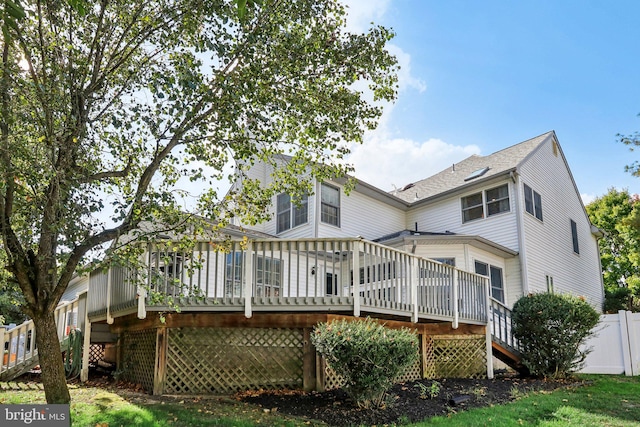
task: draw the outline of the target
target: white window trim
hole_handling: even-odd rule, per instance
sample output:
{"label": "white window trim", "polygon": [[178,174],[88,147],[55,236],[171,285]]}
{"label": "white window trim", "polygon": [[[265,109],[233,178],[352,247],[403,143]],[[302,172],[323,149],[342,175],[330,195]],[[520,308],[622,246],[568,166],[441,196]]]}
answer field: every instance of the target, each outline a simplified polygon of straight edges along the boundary
{"label": "white window trim", "polygon": [[493,290],[494,288],[491,282],[491,268],[499,269],[501,274],[501,288],[503,299],[502,303],[506,303],[507,299],[506,283],[505,270],[505,266],[487,261],[483,259],[473,258],[473,272],[476,272],[476,263],[480,263],[487,266],[488,275],[484,277],[488,277],[490,282],[490,296],[493,297]]}
{"label": "white window trim", "polygon": [[[462,224],[468,223],[497,216],[511,212],[511,192],[509,188],[509,184],[505,183],[494,187],[489,188],[460,197],[461,215]],[[489,201],[487,199],[487,192],[493,190],[506,186],[507,190],[507,196],[500,199]],[[488,215],[488,206],[492,203],[498,203],[504,200],[508,200],[508,205],[510,207],[506,210]],[[477,194],[481,194],[482,201],[482,205],[478,204],[467,208],[463,208],[463,199],[477,195]],[[482,206],[482,217],[470,219],[465,221],[464,216],[464,212],[479,207],[477,206]]]}
{"label": "white window trim", "polygon": [[[276,213],[275,217],[276,227],[276,234],[280,234],[304,225],[309,223],[309,219],[308,196],[303,196],[300,207],[296,206],[291,197],[285,193],[281,193],[276,196]],[[306,212],[306,216],[305,220],[299,224],[295,224],[296,210],[305,205]],[[280,214],[288,211],[289,223],[289,228],[279,229],[279,218]],[[278,210],[279,208],[278,198],[286,194],[289,198],[289,204],[288,209],[281,211]]]}
{"label": "white window trim", "polygon": [[[542,208],[541,195],[530,186],[524,182],[523,184],[524,201],[525,207],[525,212],[542,222],[544,217]],[[532,212],[527,209],[527,195],[530,191]],[[536,194],[540,200],[539,204],[536,202]],[[538,212],[540,212],[540,217],[538,217]]]}
{"label": "white window trim", "polygon": [[[320,211],[320,223],[339,228],[341,227],[341,194],[340,187],[339,187],[322,182],[320,188],[320,195],[319,199]],[[322,192],[324,187],[326,187],[337,191],[338,195],[338,202],[337,206],[322,202]],[[322,208],[325,204],[328,206],[333,207],[337,209],[337,224],[330,222],[324,221],[322,218]]]}

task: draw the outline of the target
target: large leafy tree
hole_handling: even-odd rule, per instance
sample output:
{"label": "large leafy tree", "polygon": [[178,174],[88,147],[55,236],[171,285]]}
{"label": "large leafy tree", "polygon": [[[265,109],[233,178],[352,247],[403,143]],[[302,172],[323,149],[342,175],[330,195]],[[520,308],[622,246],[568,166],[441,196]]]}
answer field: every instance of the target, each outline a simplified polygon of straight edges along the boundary
{"label": "large leafy tree", "polygon": [[599,240],[603,278],[605,289],[605,311],[615,311],[619,309],[632,309],[637,305],[640,292],[640,228],[638,221],[640,217],[640,200],[637,195],[630,195],[627,190],[619,191],[612,187],[604,196],[598,198],[586,206],[591,222],[605,232],[605,236]]}
{"label": "large leafy tree", "polygon": [[365,130],[374,127],[381,112],[378,105],[369,103],[354,83],[367,80],[374,100],[392,100],[396,93],[396,61],[384,48],[392,34],[385,28],[373,26],[366,34],[351,34],[344,28],[345,10],[336,0],[259,1],[229,0],[150,0],[139,2],[120,0],[81,0],[55,1],[25,0],[21,5],[5,1],[0,72],[0,228],[7,257],[6,268],[18,284],[25,300],[23,309],[34,321],[47,402],[64,403],[69,401],[52,313],[75,271],[95,248],[135,231],[143,222],[156,221],[172,225],[180,208],[179,180],[183,177],[209,185],[223,178],[223,166],[232,159],[238,165],[235,172],[242,177],[243,167],[256,158],[269,162],[284,153],[293,159],[276,170],[274,185],[265,189],[245,178],[243,194],[229,194],[220,200],[214,188],[201,194],[199,214],[223,222],[231,215],[243,215],[247,221],[264,219],[266,202],[276,191],[308,192],[310,179],[341,175],[351,170],[340,160],[348,153],[347,142],[360,141]]}

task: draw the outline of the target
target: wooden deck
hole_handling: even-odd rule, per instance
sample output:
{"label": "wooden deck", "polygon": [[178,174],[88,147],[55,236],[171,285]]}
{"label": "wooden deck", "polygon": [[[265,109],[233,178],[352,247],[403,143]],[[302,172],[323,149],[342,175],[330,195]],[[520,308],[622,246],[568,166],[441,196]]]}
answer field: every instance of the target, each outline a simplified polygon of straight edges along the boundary
{"label": "wooden deck", "polygon": [[88,314],[90,322],[107,320],[110,324],[114,318],[136,313],[142,320],[148,311],[171,311],[179,306],[181,312],[241,312],[248,318],[257,312],[339,313],[360,316],[364,314],[388,316],[412,322],[451,322],[455,329],[459,323],[486,325],[489,319],[490,303],[488,278],[362,239],[304,239],[296,240],[263,239],[236,242],[226,245],[219,242],[198,242],[188,251],[178,249],[170,242],[148,246],[144,254],[145,268],[114,267],[108,271],[97,271],[91,274],[89,287]]}

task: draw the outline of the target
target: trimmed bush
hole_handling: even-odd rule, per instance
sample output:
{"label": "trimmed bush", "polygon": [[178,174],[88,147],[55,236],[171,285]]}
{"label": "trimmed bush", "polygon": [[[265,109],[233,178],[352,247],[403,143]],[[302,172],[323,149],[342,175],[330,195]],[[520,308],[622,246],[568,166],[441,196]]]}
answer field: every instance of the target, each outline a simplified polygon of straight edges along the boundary
{"label": "trimmed bush", "polygon": [[396,379],[415,363],[418,357],[418,339],[416,334],[407,329],[389,329],[367,317],[366,320],[349,322],[344,320],[321,323],[316,326],[312,335],[312,342],[333,370],[345,380],[344,389],[360,408],[384,407],[386,393]]}
{"label": "trimmed bush", "polygon": [[568,295],[560,295],[545,293],[538,293],[520,298],[514,305],[512,315],[514,337],[519,340],[523,355],[522,362],[530,371],[534,375],[553,378],[563,378],[579,369],[582,365],[590,349],[581,348],[599,321],[599,315],[584,299]]}

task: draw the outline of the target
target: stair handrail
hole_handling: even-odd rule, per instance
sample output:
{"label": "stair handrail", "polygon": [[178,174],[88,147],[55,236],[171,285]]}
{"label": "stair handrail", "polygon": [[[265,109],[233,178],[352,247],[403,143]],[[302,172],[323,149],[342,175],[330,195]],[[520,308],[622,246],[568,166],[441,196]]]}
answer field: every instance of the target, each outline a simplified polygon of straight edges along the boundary
{"label": "stair handrail", "polygon": [[[0,373],[23,364],[37,356],[37,351],[35,337],[35,326],[33,320],[29,319],[21,324],[7,330],[5,327],[0,327],[0,347],[3,351],[3,358],[0,365]],[[62,341],[69,332],[66,327],[69,314],[79,309],[79,299],[77,296],[75,299],[58,305],[54,311],[54,316],[56,323],[59,339]],[[77,313],[76,322],[84,317],[84,313]],[[5,351],[5,346],[8,347]]]}
{"label": "stair handrail", "polygon": [[520,346],[518,341],[513,334],[513,325],[512,312],[510,308],[500,301],[492,297],[490,299],[490,305],[489,322],[491,326],[492,336],[493,340],[507,349],[515,353],[520,353]]}

